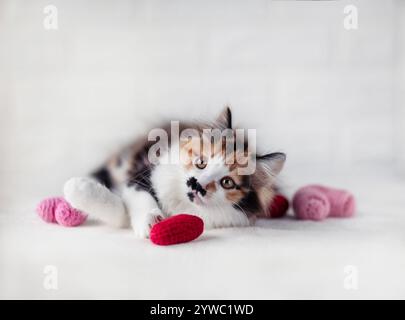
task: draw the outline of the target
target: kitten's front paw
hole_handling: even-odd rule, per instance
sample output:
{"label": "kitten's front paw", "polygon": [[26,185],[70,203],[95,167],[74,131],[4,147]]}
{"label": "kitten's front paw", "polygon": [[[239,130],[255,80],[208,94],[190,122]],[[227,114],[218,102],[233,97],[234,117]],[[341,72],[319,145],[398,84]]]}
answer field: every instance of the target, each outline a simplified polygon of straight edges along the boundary
{"label": "kitten's front paw", "polygon": [[160,209],[156,208],[154,208],[147,214],[132,222],[132,226],[134,233],[137,238],[141,238],[144,239],[149,238],[150,234],[150,231],[153,225],[163,220],[165,218],[164,217]]}
{"label": "kitten's front paw", "polygon": [[69,179],[64,186],[64,195],[66,200],[74,207],[81,210],[85,210],[88,205],[88,202],[92,201],[97,188],[97,184],[89,178],[79,177]]}
{"label": "kitten's front paw", "polygon": [[132,226],[134,233],[136,238],[143,239],[149,238],[150,234],[150,226],[146,224],[139,224],[139,222],[137,226]]}

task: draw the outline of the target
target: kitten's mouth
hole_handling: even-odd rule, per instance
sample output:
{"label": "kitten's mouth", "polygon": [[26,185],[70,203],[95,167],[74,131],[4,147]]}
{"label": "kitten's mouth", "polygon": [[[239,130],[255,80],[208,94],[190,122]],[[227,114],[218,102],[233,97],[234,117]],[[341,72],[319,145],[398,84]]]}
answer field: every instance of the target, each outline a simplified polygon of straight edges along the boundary
{"label": "kitten's mouth", "polygon": [[198,194],[197,192],[193,191],[192,192],[188,192],[187,195],[190,201],[198,205],[203,205],[204,203],[201,198]]}

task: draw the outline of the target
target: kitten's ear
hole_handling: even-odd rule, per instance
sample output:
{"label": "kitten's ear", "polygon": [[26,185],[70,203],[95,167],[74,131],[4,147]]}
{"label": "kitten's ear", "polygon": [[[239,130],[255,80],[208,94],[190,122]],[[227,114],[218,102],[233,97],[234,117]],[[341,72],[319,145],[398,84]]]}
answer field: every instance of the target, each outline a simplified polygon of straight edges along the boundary
{"label": "kitten's ear", "polygon": [[215,125],[223,129],[232,129],[232,114],[229,106],[226,106],[222,111],[218,117],[215,122]]}
{"label": "kitten's ear", "polygon": [[280,152],[275,152],[277,153],[272,153],[259,156],[260,155],[256,156],[257,162],[258,160],[259,165],[262,165],[271,176],[275,176],[279,174],[283,167],[286,160],[286,156],[285,154]]}

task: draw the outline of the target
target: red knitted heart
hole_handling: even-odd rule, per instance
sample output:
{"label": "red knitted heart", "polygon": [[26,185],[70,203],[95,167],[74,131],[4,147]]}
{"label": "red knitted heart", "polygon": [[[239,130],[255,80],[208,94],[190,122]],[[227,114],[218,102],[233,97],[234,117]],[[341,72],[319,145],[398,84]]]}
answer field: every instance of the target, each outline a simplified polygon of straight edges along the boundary
{"label": "red knitted heart", "polygon": [[162,221],[154,225],[151,229],[150,234],[150,238],[153,243],[159,245],[170,245],[188,242],[194,240],[202,234],[204,228],[204,224],[202,219],[196,216],[191,215],[187,214],[178,214]]}
{"label": "red knitted heart", "polygon": [[289,202],[288,201],[283,195],[277,194],[273,199],[273,200],[270,206],[269,213],[268,213],[271,218],[279,218],[285,215],[288,210],[289,206]]}

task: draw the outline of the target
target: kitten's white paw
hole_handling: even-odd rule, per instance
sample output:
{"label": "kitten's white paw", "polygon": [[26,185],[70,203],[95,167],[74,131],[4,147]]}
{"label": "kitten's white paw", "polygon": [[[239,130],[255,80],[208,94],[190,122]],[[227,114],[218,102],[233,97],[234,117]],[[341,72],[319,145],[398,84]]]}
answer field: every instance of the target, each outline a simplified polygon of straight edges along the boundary
{"label": "kitten's white paw", "polygon": [[143,239],[149,238],[150,234],[150,227],[148,224],[144,224],[138,223],[137,226],[133,226],[133,231],[135,235],[136,238]]}
{"label": "kitten's white paw", "polygon": [[80,210],[84,210],[85,211],[91,201],[93,201],[94,197],[97,193],[98,186],[96,182],[88,178],[82,177],[75,177],[70,179],[65,183],[64,188],[64,196],[67,201],[74,207]]}
{"label": "kitten's white paw", "polygon": [[154,208],[149,211],[149,213],[144,215],[133,221],[132,222],[132,226],[134,233],[137,238],[143,238],[141,239],[149,238],[150,234],[150,231],[153,225],[163,220],[164,218],[163,214],[159,208]]}
{"label": "kitten's white paw", "polygon": [[129,217],[122,199],[117,195],[113,193],[107,188],[99,183],[90,178],[82,177],[77,178],[72,178],[67,181],[64,186],[64,195],[66,200],[75,208],[87,213],[111,226],[120,228],[129,226]]}

